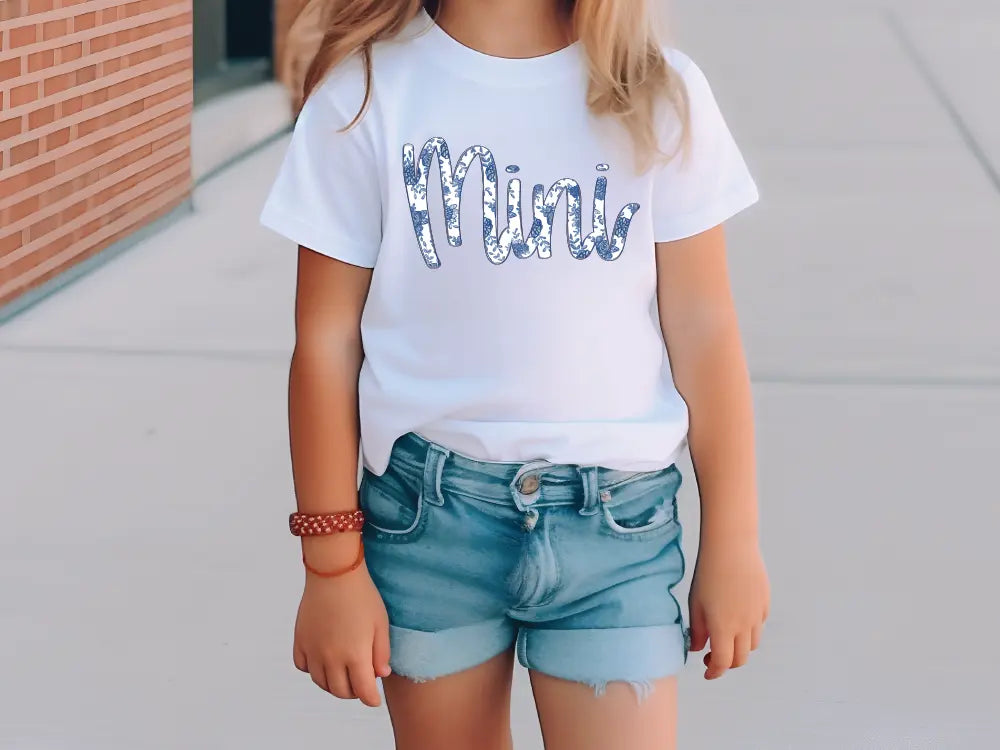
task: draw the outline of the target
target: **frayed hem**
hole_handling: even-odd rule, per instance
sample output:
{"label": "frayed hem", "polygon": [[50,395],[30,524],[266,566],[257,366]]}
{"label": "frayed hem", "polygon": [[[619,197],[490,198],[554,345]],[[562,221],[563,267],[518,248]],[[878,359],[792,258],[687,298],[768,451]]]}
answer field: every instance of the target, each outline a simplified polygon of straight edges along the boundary
{"label": "frayed hem", "polygon": [[414,676],[401,675],[406,679],[415,684],[423,684],[429,682],[437,678],[427,677],[420,677]]}
{"label": "frayed hem", "polygon": [[[620,680],[619,682],[626,682],[633,690],[636,696],[638,704],[642,704],[645,701],[652,695],[654,688],[652,682],[647,680],[635,681]],[[599,681],[595,682],[586,682],[586,684],[593,688],[597,697],[603,696],[606,692],[609,682],[617,682],[615,681]]]}
{"label": "frayed hem", "polygon": [[431,681],[437,679],[437,677],[432,677],[417,675],[413,675],[402,672],[397,669],[393,669],[393,674],[403,678],[415,684],[423,684]]}

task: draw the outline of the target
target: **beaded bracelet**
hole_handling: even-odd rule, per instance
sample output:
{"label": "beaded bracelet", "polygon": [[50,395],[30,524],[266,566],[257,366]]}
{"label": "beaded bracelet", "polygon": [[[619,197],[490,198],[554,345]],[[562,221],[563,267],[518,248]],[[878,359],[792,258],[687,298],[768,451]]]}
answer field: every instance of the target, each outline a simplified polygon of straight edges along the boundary
{"label": "beaded bracelet", "polygon": [[365,522],[364,513],[360,510],[321,514],[309,514],[298,512],[289,515],[289,529],[294,536],[314,536],[327,535],[339,532],[361,531]]}

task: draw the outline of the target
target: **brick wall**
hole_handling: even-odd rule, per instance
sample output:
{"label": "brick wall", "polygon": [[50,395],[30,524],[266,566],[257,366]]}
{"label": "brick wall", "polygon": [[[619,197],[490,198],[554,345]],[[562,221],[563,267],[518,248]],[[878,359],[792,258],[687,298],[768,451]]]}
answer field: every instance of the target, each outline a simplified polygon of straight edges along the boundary
{"label": "brick wall", "polygon": [[192,104],[192,0],[0,0],[0,299],[0,306],[166,213],[183,201],[190,191],[190,120]]}

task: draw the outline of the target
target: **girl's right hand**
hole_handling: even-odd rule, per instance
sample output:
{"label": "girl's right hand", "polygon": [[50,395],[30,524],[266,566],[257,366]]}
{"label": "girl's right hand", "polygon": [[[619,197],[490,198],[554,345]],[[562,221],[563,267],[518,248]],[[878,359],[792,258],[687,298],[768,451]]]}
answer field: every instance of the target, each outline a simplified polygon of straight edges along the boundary
{"label": "girl's right hand", "polygon": [[381,700],[375,678],[390,675],[388,617],[384,603],[364,564],[356,570],[336,578],[323,578],[307,573],[305,586],[296,621],[293,654],[296,668],[309,674],[319,687],[342,699],[359,699],[368,706],[379,707]]}

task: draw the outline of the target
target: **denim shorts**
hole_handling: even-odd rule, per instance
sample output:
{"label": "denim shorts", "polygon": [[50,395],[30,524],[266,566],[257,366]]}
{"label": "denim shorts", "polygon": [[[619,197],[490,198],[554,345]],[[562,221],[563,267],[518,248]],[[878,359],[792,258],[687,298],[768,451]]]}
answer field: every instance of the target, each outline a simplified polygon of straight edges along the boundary
{"label": "denim shorts", "polygon": [[535,461],[527,463],[482,462],[453,453],[412,433],[397,440],[387,471],[381,476],[364,471],[359,500],[368,520],[364,530],[367,567],[387,606],[390,624],[391,666],[395,673],[419,682],[465,670],[487,661],[515,644],[519,662],[528,669],[593,686],[599,695],[611,681],[628,681],[642,698],[655,680],[676,674],[687,660],[687,641],[682,614],[672,590],[685,574],[675,496],[682,480],[677,467],[638,473]]}

